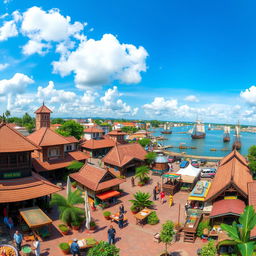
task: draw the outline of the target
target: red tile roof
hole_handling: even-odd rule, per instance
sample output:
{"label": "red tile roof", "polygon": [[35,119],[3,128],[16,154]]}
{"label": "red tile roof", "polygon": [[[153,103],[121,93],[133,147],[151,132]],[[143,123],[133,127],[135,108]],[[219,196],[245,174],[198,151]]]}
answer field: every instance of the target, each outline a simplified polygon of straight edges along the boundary
{"label": "red tile roof", "polygon": [[55,170],[59,169],[64,168],[70,165],[72,161],[83,161],[89,158],[90,157],[89,154],[84,153],[80,151],[76,151],[72,152],[68,152],[64,159],[63,158],[54,160],[45,161],[43,162],[36,158],[33,158],[32,161],[33,166],[36,171],[39,172]]}
{"label": "red tile roof", "polygon": [[34,113],[38,114],[39,113],[52,113],[52,111],[47,107],[43,104],[40,108],[37,109]]}
{"label": "red tile roof", "polygon": [[120,167],[122,167],[129,162],[134,159],[144,161],[147,153],[143,147],[140,144],[136,143],[131,143],[129,144],[117,145],[111,149],[108,153],[102,160],[105,163]]}
{"label": "red tile roof", "polygon": [[118,129],[116,130],[112,130],[112,131],[108,133],[108,135],[112,135],[116,136],[121,135],[127,135],[127,133],[123,132],[121,132],[123,131]]}
{"label": "red tile roof", "polygon": [[253,181],[250,171],[247,165],[246,165],[244,157],[240,154],[236,154],[239,152],[231,152],[229,155],[223,158],[215,176],[206,199],[207,201],[211,200],[215,198],[226,189],[229,185],[233,185],[245,198],[248,196],[248,192],[247,185],[248,183]]}
{"label": "red tile roof", "polygon": [[71,143],[78,143],[79,141],[73,136],[68,136],[70,137],[65,137],[65,139],[69,141]]}
{"label": "red tile roof", "polygon": [[103,130],[98,128],[94,126],[84,129],[84,133],[103,133],[104,131]]}
{"label": "red tile roof", "polygon": [[27,136],[27,138],[34,142],[36,145],[43,146],[47,146],[62,145],[71,143],[67,140],[67,139],[51,129],[46,127],[43,127],[38,130]]}
{"label": "red tile roof", "polygon": [[9,152],[16,152],[29,151],[33,151],[40,148],[33,142],[26,137],[25,137],[15,129],[5,123],[1,123],[0,126],[0,153]]}
{"label": "red tile roof", "polygon": [[[124,182],[125,182],[125,180],[117,178],[111,173],[110,172],[106,170],[89,164],[85,164],[80,170],[80,171],[76,173],[70,174],[70,177],[86,187],[94,191],[97,191],[112,187],[120,184]],[[103,179],[107,174],[112,176],[114,178],[106,181],[102,181],[105,179]]]}
{"label": "red tile roof", "polygon": [[254,181],[249,183],[248,184],[248,191],[249,205],[252,205],[254,208],[256,212],[256,181]]}
{"label": "red tile roof", "polygon": [[230,199],[224,200],[225,199],[214,202],[213,205],[212,210],[210,216],[211,218],[228,215],[238,215],[238,216],[242,213],[243,213],[245,207],[245,203],[241,200],[237,199]]}
{"label": "red tile roof", "polygon": [[54,193],[55,193],[61,190],[59,187],[51,183],[39,175],[33,172],[32,171],[32,176],[18,179],[6,180],[0,180],[0,203],[6,203],[24,201],[48,195]]}
{"label": "red tile roof", "polygon": [[81,146],[83,148],[92,149],[109,148],[114,147],[116,143],[111,139],[103,139],[97,140],[92,139],[88,140],[82,143]]}

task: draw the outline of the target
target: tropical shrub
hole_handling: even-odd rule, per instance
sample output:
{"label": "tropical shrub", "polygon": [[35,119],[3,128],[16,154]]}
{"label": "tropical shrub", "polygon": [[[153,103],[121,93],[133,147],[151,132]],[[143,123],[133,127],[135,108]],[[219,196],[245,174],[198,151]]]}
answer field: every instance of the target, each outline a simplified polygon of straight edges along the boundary
{"label": "tropical shrub", "polygon": [[152,165],[154,163],[156,156],[157,158],[157,153],[153,152],[148,152],[145,157],[146,159],[146,161],[148,165]]}
{"label": "tropical shrub", "polygon": [[59,248],[62,250],[69,250],[70,247],[68,243],[62,242],[64,243],[60,243],[59,246]]}
{"label": "tropical shrub", "polygon": [[103,256],[119,256],[119,250],[116,246],[103,241],[101,241],[101,242],[88,250],[87,256],[94,256],[98,255]]}
{"label": "tropical shrub", "polygon": [[92,220],[91,222],[90,220],[90,226],[91,228],[95,228],[96,226],[96,222]]}
{"label": "tropical shrub", "polygon": [[174,223],[171,221],[165,221],[167,222],[162,225],[162,229],[160,233],[160,238],[161,242],[165,243],[165,254],[168,255],[168,244],[170,244],[172,242],[174,234],[175,234],[174,229]]}
{"label": "tropical shrub", "polygon": [[74,172],[78,171],[83,167],[84,163],[77,161],[72,161],[69,166],[65,167],[70,171]]}
{"label": "tropical shrub", "polygon": [[58,225],[59,229],[63,232],[68,232],[69,230],[69,229],[65,224],[62,224]]}
{"label": "tropical shrub", "polygon": [[149,173],[149,169],[150,170],[148,166],[139,166],[141,167],[137,167],[135,173],[135,178],[139,178],[140,182],[144,182],[144,180],[147,176],[148,178]]}
{"label": "tropical shrub", "polygon": [[147,218],[147,223],[151,225],[154,225],[159,223],[159,219],[156,213],[156,211],[153,211]]}
{"label": "tropical shrub", "polygon": [[222,224],[221,223],[221,228],[225,231],[226,231],[231,240],[230,241],[233,245],[235,242],[235,248],[239,251],[242,256],[252,256],[256,242],[250,240],[251,232],[255,227],[256,225],[256,215],[253,206],[247,206],[244,210],[244,212],[240,215],[239,220],[239,225],[234,221],[232,225]]}
{"label": "tropical shrub", "polygon": [[150,200],[148,199],[152,196],[148,193],[146,193],[140,191],[136,192],[133,196],[134,196],[134,199],[128,201],[132,202],[133,206],[139,210],[139,211],[145,208],[146,207],[151,207],[153,204],[154,203]]}
{"label": "tropical shrub", "polygon": [[107,211],[103,212],[104,217],[110,217],[111,213],[110,211]]}
{"label": "tropical shrub", "polygon": [[130,208],[133,213],[135,213],[139,211],[137,207],[133,205],[130,207]]}
{"label": "tropical shrub", "polygon": [[200,251],[200,256],[213,256],[217,255],[217,251],[216,247],[214,243],[214,241],[210,241],[208,244],[203,247],[202,248]]}
{"label": "tropical shrub", "polygon": [[73,192],[70,192],[67,198],[59,194],[53,194],[50,203],[51,206],[56,205],[58,208],[59,213],[59,217],[62,221],[68,225],[69,225],[73,222],[78,222],[84,219],[84,210],[80,208],[75,206],[75,205],[84,203],[84,199],[81,196],[81,191],[77,190]]}
{"label": "tropical shrub", "polygon": [[198,237],[202,237],[204,229],[206,229],[210,230],[209,220],[205,221],[201,221],[198,226],[197,231],[197,235]]}

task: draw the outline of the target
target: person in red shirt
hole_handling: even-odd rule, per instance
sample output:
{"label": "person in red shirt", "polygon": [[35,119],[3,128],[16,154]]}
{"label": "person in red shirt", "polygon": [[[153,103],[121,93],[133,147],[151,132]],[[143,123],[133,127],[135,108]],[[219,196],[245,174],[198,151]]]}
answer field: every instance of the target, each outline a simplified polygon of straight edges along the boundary
{"label": "person in red shirt", "polygon": [[161,191],[160,193],[160,197],[159,197],[162,204],[164,203],[165,194],[164,191]]}

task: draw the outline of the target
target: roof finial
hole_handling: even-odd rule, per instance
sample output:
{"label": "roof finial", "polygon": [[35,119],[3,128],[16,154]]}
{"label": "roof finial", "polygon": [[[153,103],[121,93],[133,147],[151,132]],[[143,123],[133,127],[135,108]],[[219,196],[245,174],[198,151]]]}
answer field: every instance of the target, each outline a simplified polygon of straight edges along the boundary
{"label": "roof finial", "polygon": [[43,107],[44,105],[44,100],[43,102]]}

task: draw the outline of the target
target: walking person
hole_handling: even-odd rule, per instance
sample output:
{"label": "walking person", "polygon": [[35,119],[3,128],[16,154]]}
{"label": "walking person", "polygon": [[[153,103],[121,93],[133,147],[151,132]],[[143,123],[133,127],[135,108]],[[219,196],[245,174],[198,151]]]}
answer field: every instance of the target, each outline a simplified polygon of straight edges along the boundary
{"label": "walking person", "polygon": [[124,216],[122,212],[119,213],[118,225],[121,230],[123,228],[124,220]]}
{"label": "walking person", "polygon": [[74,240],[73,238],[73,241],[70,247],[70,251],[72,254],[72,256],[81,256],[80,250],[79,246],[77,242],[79,241],[75,238]]}
{"label": "walking person", "polygon": [[125,213],[124,206],[122,203],[119,208],[119,212],[124,214]]}
{"label": "walking person", "polygon": [[170,195],[169,198],[169,206],[170,208],[173,204],[173,195]]}
{"label": "walking person", "polygon": [[110,228],[108,230],[108,240],[109,244],[115,244],[115,238],[116,230],[114,229],[112,225],[110,225]]}
{"label": "walking person", "polygon": [[135,180],[133,176],[131,179],[132,188],[133,187],[135,186]]}
{"label": "walking person", "polygon": [[13,238],[16,244],[17,250],[20,251],[21,251],[21,246],[23,238],[22,234],[17,230],[15,233]]}
{"label": "walking person", "polygon": [[153,200],[156,201],[157,199],[157,187],[155,186],[153,190]]}
{"label": "walking person", "polygon": [[35,239],[34,244],[33,242],[35,256],[40,256],[40,242],[36,236]]}
{"label": "walking person", "polygon": [[160,197],[159,197],[162,204],[164,203],[165,194],[164,191],[161,191],[160,193]]}

